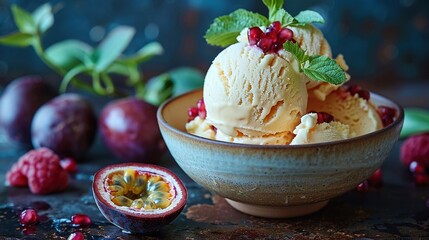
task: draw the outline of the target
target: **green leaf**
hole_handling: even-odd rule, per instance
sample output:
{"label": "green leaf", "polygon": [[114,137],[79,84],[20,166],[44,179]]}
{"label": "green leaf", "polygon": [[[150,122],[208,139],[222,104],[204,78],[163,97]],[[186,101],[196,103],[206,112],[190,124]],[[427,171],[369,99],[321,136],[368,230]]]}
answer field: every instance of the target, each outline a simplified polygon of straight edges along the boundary
{"label": "green leaf", "polygon": [[16,32],[18,33],[14,33],[4,36],[0,37],[0,44],[11,46],[20,47],[26,47],[31,45],[33,41],[34,37],[32,34],[24,33]]}
{"label": "green leaf", "polygon": [[310,78],[316,81],[324,81],[333,84],[337,85],[341,84],[346,80],[346,76],[344,72],[340,66],[332,59],[326,56],[311,56],[307,67],[303,68],[303,72]]}
{"label": "green leaf", "polygon": [[286,41],[283,46],[285,50],[289,52],[296,58],[300,65],[300,66],[304,64],[309,58],[306,54],[304,50],[301,49],[297,43],[293,43],[292,41]]}
{"label": "green leaf", "polygon": [[30,13],[28,12],[16,5],[12,5],[12,12],[14,19],[16,25],[21,33],[35,34],[37,31],[35,21]]}
{"label": "green leaf", "polygon": [[95,53],[95,69],[98,73],[103,71],[118,58],[129,44],[133,37],[135,33],[135,29],[131,27],[125,26],[119,26],[112,30],[108,35],[101,43]]}
{"label": "green leaf", "polygon": [[148,61],[149,60],[153,57],[157,55],[161,55],[164,51],[163,48],[160,43],[156,42],[153,42],[146,45],[142,48],[135,54],[129,57],[125,58],[125,62],[131,62],[137,64]]}
{"label": "green leaf", "polygon": [[418,108],[405,108],[404,110],[405,116],[402,130],[400,136],[401,137],[403,138],[408,137],[412,135],[427,132],[429,132],[429,111],[424,109]]}
{"label": "green leaf", "polygon": [[272,23],[273,22],[273,18],[272,18],[275,13],[282,8],[284,4],[284,0],[263,0],[263,3],[268,7],[269,11],[269,19]]}
{"label": "green leaf", "polygon": [[50,62],[51,62],[65,71],[69,71],[74,68],[78,65],[84,62],[84,56],[89,57],[92,51],[92,47],[85,43],[77,40],[66,40],[55,44],[51,46],[45,51],[46,55]]}
{"label": "green leaf", "polygon": [[271,17],[270,15],[270,20],[271,22],[280,21],[282,25],[282,27],[288,26],[295,22],[296,22],[295,18],[283,9],[279,9],[279,10],[275,12]]}
{"label": "green leaf", "polygon": [[293,25],[300,25],[302,26],[311,23],[323,23],[325,22],[323,17],[318,13],[314,11],[310,10],[304,10],[306,11],[301,11],[295,18],[297,21],[297,23]]}
{"label": "green leaf", "polygon": [[173,82],[170,75],[167,73],[165,73],[150,79],[148,82],[147,81],[144,97],[145,100],[150,103],[154,105],[158,106],[163,102],[172,96],[173,94],[174,83]]}
{"label": "green leaf", "polygon": [[39,32],[41,33],[45,33],[48,29],[52,27],[54,23],[54,18],[51,5],[48,3],[42,5],[35,10],[32,15]]}
{"label": "green leaf", "polygon": [[239,9],[228,15],[223,16],[216,18],[209,28],[204,36],[208,44],[224,47],[228,46],[237,42],[236,38],[244,28],[247,28],[255,26],[268,26],[270,22],[267,18],[257,13],[254,13],[243,9]]}

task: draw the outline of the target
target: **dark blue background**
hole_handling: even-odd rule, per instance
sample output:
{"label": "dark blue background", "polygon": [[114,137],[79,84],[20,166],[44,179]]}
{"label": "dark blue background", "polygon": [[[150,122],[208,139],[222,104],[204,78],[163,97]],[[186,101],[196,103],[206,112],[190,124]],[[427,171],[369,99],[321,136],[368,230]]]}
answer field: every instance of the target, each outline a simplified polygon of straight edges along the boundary
{"label": "dark blue background", "polygon": [[[127,51],[135,51],[150,41],[159,41],[166,50],[164,54],[143,65],[142,70],[147,77],[160,73],[179,66],[189,66],[198,68],[205,72],[213,59],[222,48],[208,46],[202,37],[209,25],[216,16],[227,14],[238,8],[243,8],[267,15],[267,10],[262,1],[252,0],[131,0],[76,0],[74,1],[48,1],[53,4],[63,4],[62,8],[55,16],[55,23],[44,39],[45,46],[69,38],[75,38],[95,46],[102,36],[117,25],[129,25],[136,28],[137,33]],[[348,63],[353,81],[379,81],[387,83],[428,81],[429,77],[429,66],[428,62],[429,50],[429,1],[421,0],[362,0],[356,1],[322,0],[294,1],[290,0],[285,3],[286,8],[293,16],[301,10],[308,9],[318,10],[325,18],[327,22],[321,28],[332,47],[334,54],[343,53]],[[36,74],[59,77],[41,62],[31,48],[24,49],[0,46],[0,79],[3,84],[18,76],[28,74]],[[0,36],[17,30],[11,18],[10,6],[15,3],[29,11],[46,2],[41,0],[0,0]]]}

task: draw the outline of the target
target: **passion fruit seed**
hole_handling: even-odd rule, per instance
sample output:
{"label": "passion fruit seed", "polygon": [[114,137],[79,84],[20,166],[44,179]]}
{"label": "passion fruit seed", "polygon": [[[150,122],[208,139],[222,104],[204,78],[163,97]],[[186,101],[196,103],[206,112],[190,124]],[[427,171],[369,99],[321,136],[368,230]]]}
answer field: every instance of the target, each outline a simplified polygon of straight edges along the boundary
{"label": "passion fruit seed", "polygon": [[32,225],[37,223],[38,221],[38,216],[36,210],[32,209],[27,209],[23,211],[22,211],[20,215],[20,223],[24,226]]}
{"label": "passion fruit seed", "polygon": [[125,206],[136,209],[154,210],[155,209],[165,209],[170,205],[173,197],[170,191],[171,189],[168,183],[161,177],[157,175],[152,175],[148,173],[142,173],[128,168],[127,170],[114,172],[109,175],[106,180],[107,191],[110,195],[110,198],[113,203],[118,206]]}

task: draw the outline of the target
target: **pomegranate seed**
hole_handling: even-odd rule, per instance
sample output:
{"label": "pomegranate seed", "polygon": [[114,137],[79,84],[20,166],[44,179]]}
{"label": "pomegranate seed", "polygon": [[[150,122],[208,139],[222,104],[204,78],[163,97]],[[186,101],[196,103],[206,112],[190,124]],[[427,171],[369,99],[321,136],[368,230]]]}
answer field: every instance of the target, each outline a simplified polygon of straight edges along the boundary
{"label": "pomegranate seed", "polygon": [[270,31],[274,30],[276,33],[280,31],[281,29],[281,23],[278,21],[274,21],[276,22],[271,23],[268,29]]}
{"label": "pomegranate seed", "polygon": [[72,216],[71,219],[73,226],[87,226],[91,224],[92,222],[90,218],[87,215],[83,214],[76,214]]}
{"label": "pomegranate seed", "polygon": [[382,183],[382,173],[381,169],[377,169],[370,177],[368,180],[368,183],[372,186],[377,187],[381,187]]}
{"label": "pomegranate seed", "polygon": [[367,192],[369,188],[369,185],[367,180],[364,180],[362,183],[358,184],[358,186],[356,188],[357,191],[362,192]]}
{"label": "pomegranate seed", "polygon": [[320,124],[325,122],[328,123],[334,120],[334,118],[331,114],[324,112],[317,112],[317,123]]}
{"label": "pomegranate seed", "polygon": [[409,171],[412,173],[423,174],[427,173],[426,172],[425,166],[424,166],[416,161],[412,161],[414,162],[411,162],[409,166]]}
{"label": "pomegranate seed", "polygon": [[252,46],[257,44],[257,43],[264,35],[263,31],[258,27],[253,27],[249,29],[248,34],[248,40],[250,45]]}
{"label": "pomegranate seed", "polygon": [[77,172],[77,165],[76,161],[72,158],[65,158],[60,161],[60,165],[61,165],[63,169],[70,173],[74,173]]}
{"label": "pomegranate seed", "polygon": [[70,234],[68,238],[66,239],[69,240],[84,240],[84,237],[82,233],[80,232],[75,232],[71,234]]}
{"label": "pomegranate seed", "polygon": [[385,127],[393,123],[394,119],[396,115],[396,110],[392,108],[385,106],[379,106],[377,109],[377,111],[382,121],[384,127]]}
{"label": "pomegranate seed", "polygon": [[265,53],[269,52],[271,49],[271,45],[272,47],[273,43],[272,39],[268,38],[264,38],[260,39],[257,43],[257,46]]}
{"label": "pomegranate seed", "polygon": [[188,122],[193,120],[197,117],[195,116],[198,116],[198,111],[197,107],[192,107],[188,109]]}
{"label": "pomegranate seed", "polygon": [[360,89],[357,93],[359,97],[363,99],[368,100],[370,99],[370,95],[369,91],[361,89],[361,91]]}
{"label": "pomegranate seed", "polygon": [[354,94],[358,93],[358,91],[362,89],[359,85],[351,85],[347,87],[347,91],[351,93],[351,95],[356,95]]}
{"label": "pomegranate seed", "polygon": [[288,40],[289,40],[293,39],[293,31],[287,28],[283,28],[278,34],[277,36],[278,40],[278,43],[281,45],[287,41]]}
{"label": "pomegranate seed", "polygon": [[20,215],[20,220],[21,224],[25,226],[30,225],[32,225],[38,222],[38,216],[36,210],[32,209],[27,209],[23,211],[22,211]]}
{"label": "pomegranate seed", "polygon": [[412,176],[414,177],[414,181],[416,185],[424,185],[429,184],[429,175],[425,174],[416,173]]}
{"label": "pomegranate seed", "polygon": [[199,99],[197,103],[198,115],[201,119],[205,119],[206,117],[206,111],[205,104],[203,99]]}
{"label": "pomegranate seed", "polygon": [[30,235],[34,235],[36,231],[36,229],[35,225],[30,225],[26,226],[21,230],[22,234],[26,236]]}

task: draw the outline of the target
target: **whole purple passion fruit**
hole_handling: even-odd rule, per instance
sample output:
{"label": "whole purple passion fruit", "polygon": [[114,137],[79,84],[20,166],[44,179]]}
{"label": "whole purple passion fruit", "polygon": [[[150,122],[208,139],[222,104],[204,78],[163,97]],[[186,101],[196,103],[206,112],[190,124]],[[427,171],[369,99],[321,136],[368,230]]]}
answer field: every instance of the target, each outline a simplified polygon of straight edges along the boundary
{"label": "whole purple passion fruit", "polygon": [[99,119],[99,125],[102,138],[107,146],[113,154],[125,161],[132,162],[155,162],[160,159],[162,152],[166,149],[160,133],[156,117],[157,107],[137,98],[130,97],[114,101],[105,106],[101,112]]}
{"label": "whole purple passion fruit", "polygon": [[0,126],[4,131],[10,141],[24,145],[31,146],[31,122],[35,113],[39,107],[54,97],[55,97],[56,93],[41,77],[33,76],[25,76],[20,78],[13,80],[5,89],[0,100]]}
{"label": "whole purple passion fruit", "polygon": [[183,209],[187,200],[187,191],[184,185],[178,177],[172,172],[166,168],[155,165],[139,163],[124,163],[122,164],[110,165],[98,171],[94,176],[92,188],[95,201],[100,211],[106,219],[124,231],[130,233],[145,233],[157,231],[163,226],[169,223],[175,219]]}
{"label": "whole purple passion fruit", "polygon": [[90,103],[80,95],[72,93],[67,93],[56,97],[39,108],[35,115],[31,126],[32,142],[34,148],[48,147],[62,157],[71,157],[77,160],[81,158],[87,151],[93,143],[96,134],[97,122],[96,116]]}

